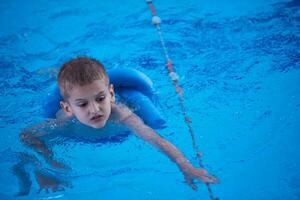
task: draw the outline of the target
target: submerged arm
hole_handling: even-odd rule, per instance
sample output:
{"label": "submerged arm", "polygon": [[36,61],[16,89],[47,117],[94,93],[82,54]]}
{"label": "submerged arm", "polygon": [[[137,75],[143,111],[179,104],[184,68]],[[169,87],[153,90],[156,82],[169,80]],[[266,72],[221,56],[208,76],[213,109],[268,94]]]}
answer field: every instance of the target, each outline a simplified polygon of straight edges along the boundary
{"label": "submerged arm", "polygon": [[[31,179],[29,173],[26,169],[26,166],[31,164],[34,168],[34,172],[37,181],[40,187],[39,192],[45,189],[47,192],[51,187],[53,192],[58,190],[62,190],[67,185],[65,181],[58,175],[58,177],[53,171],[49,172],[35,156],[25,153],[19,153],[20,160],[12,169],[19,181],[19,191],[17,196],[28,195],[30,191],[31,183]],[[24,130],[20,134],[20,139],[23,143],[31,148],[44,157],[47,162],[52,166],[56,168],[62,169],[66,169],[65,165],[58,162],[53,158],[53,154],[50,148],[48,148],[43,140],[43,136],[49,136],[51,127],[55,127],[56,128],[64,126],[66,123],[66,119],[61,120],[54,119],[50,119],[46,121]],[[54,135],[50,136],[53,137]]]}
{"label": "submerged arm", "polygon": [[42,137],[47,135],[51,133],[50,132],[46,130],[48,129],[52,126],[56,127],[63,126],[66,122],[66,120],[64,120],[50,119],[46,121],[29,128],[24,130],[20,133],[20,139],[23,143],[31,148],[44,157],[49,163],[55,167],[59,168],[63,168],[64,166],[53,159],[53,153],[50,148],[47,147],[45,143],[42,139]]}

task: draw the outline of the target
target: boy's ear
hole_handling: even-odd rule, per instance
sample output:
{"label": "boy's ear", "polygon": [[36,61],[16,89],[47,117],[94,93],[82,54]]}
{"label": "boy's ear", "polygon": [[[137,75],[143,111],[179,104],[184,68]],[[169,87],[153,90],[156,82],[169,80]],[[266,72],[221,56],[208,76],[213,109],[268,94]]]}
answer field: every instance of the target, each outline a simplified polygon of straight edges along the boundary
{"label": "boy's ear", "polygon": [[60,105],[61,107],[67,115],[69,117],[73,116],[73,113],[71,108],[69,104],[69,103],[62,101],[60,101]]}
{"label": "boy's ear", "polygon": [[109,88],[109,92],[111,96],[111,102],[114,103],[115,101],[115,97],[114,88],[112,84],[110,84]]}

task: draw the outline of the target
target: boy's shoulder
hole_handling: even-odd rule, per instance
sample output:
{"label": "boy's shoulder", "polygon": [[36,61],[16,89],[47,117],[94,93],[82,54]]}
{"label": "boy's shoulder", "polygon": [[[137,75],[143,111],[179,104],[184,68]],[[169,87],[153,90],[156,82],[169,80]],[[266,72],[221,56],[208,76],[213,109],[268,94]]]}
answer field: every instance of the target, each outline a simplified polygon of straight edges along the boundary
{"label": "boy's shoulder", "polygon": [[55,113],[56,119],[61,120],[68,120],[71,118],[67,116],[67,114],[63,111],[64,110],[60,108],[56,113],[56,115]]}
{"label": "boy's shoulder", "polygon": [[110,120],[115,122],[119,123],[123,122],[126,118],[130,117],[133,113],[125,104],[119,103],[112,103],[111,106],[111,113]]}

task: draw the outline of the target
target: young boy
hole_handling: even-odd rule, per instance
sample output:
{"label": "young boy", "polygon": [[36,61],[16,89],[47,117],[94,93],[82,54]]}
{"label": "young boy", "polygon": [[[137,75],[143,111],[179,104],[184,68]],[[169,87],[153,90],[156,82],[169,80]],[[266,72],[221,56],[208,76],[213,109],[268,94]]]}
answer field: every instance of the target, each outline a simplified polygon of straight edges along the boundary
{"label": "young boy", "polygon": [[[192,180],[197,179],[207,183],[216,183],[218,179],[208,174],[206,170],[195,168],[175,146],[160,136],[151,128],[144,124],[145,123],[126,106],[115,101],[115,95],[113,85],[109,84],[109,79],[102,64],[94,59],[84,57],[80,57],[65,63],[60,70],[58,77],[58,81],[60,92],[63,97],[63,101],[59,102],[64,112],[55,122],[55,125],[62,126],[74,117],[80,122],[85,125],[99,130],[99,134],[94,135],[92,134],[85,135],[85,132],[77,133],[77,136],[90,139],[91,138],[103,137],[101,129],[103,130],[109,124],[119,124],[128,127],[136,135],[157,148],[175,162],[183,174],[187,183],[195,190],[196,186]],[[20,133],[20,137],[23,142],[33,148],[39,153],[44,156],[49,163],[58,168],[64,168],[64,165],[55,160],[50,149],[48,149],[43,139],[46,134],[48,140],[50,136],[45,133],[40,132],[39,129],[49,126],[54,122],[49,121]],[[46,189],[51,188],[54,190],[58,188],[59,182],[41,174],[37,174],[37,180],[41,187]]]}

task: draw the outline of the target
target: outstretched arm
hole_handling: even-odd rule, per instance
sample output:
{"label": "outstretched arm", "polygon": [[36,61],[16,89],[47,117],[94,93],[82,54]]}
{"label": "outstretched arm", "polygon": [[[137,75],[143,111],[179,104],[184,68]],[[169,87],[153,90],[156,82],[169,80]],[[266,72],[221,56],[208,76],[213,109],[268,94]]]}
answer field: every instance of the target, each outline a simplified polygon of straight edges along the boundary
{"label": "outstretched arm", "polygon": [[148,126],[144,124],[144,123],[140,118],[123,106],[116,106],[115,110],[119,113],[120,118],[120,122],[123,123],[134,131],[135,134],[151,144],[156,147],[170,158],[174,162],[175,162],[184,175],[187,182],[193,189],[197,189],[195,184],[193,183],[193,179],[198,179],[206,183],[216,183],[218,179],[208,174],[206,170],[202,169],[198,169],[193,166],[186,158],[181,151],[176,148],[173,144],[163,138],[159,135],[152,129]]}

